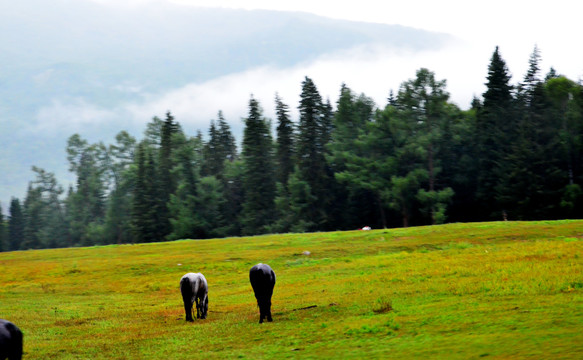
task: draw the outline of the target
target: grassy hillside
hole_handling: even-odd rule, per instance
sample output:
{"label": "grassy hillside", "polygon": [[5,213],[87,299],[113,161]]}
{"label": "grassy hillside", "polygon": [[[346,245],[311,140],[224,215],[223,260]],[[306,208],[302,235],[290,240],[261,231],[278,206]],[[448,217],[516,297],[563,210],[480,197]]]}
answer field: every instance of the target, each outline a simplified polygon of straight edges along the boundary
{"label": "grassy hillside", "polygon": [[[0,316],[16,323],[25,333],[25,359],[203,359],[338,358],[349,359],[374,358],[446,358],[450,359],[495,358],[583,359],[583,221],[519,222],[461,224],[403,229],[282,235],[213,240],[0,253]],[[209,318],[191,323],[185,322],[178,282],[185,272],[203,272],[209,283]],[[269,263],[277,274],[273,303],[274,322],[258,325],[259,315],[248,279],[248,269],[257,262]]]}

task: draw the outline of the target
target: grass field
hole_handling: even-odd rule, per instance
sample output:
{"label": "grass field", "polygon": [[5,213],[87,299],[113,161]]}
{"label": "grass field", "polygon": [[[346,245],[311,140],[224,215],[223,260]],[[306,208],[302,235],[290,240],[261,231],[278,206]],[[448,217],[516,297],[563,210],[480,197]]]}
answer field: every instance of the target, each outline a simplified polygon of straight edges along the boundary
{"label": "grass field", "polygon": [[[197,241],[190,240],[162,243],[0,253],[0,316],[17,324],[25,335],[25,359],[234,359],[336,358],[347,359],[380,358],[473,359],[486,358],[583,359],[583,221],[555,221],[551,222],[508,222],[459,224],[401,229],[277,235]],[[186,323],[179,286],[180,277],[188,272],[203,272],[209,283],[209,319]],[[277,274],[273,303],[274,323],[258,324],[259,314],[248,278],[248,269],[258,262],[268,263]]]}

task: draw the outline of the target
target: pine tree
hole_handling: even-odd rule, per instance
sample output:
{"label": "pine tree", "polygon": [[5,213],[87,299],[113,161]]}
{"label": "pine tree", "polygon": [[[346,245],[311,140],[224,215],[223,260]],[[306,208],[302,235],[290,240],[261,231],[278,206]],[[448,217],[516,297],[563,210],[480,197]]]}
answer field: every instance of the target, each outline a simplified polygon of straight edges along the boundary
{"label": "pine tree", "polygon": [[331,139],[333,131],[333,127],[334,113],[331,103],[328,98],[325,103],[322,104],[322,113],[320,129],[321,133],[319,137],[321,143],[322,149],[324,156],[328,155],[329,151],[327,147]]}
{"label": "pine tree", "polygon": [[276,93],[276,112],[278,125],[277,126],[276,153],[277,175],[276,177],[278,182],[281,183],[284,188],[287,188],[287,182],[290,175],[294,171],[295,151],[295,142],[294,127],[289,115],[289,107],[284,103],[280,97]]}
{"label": "pine tree", "polygon": [[128,134],[126,131],[122,131],[116,135],[116,144],[110,145],[109,150],[112,159],[111,170],[114,180],[113,188],[109,194],[105,219],[105,229],[104,244],[115,243],[119,244],[131,242],[132,238],[131,227],[131,193],[133,185],[133,180],[131,166],[133,164],[136,145],[136,139]]}
{"label": "pine tree", "polygon": [[41,212],[42,208],[41,199],[41,195],[38,189],[33,188],[32,183],[29,184],[24,202],[24,217],[25,221],[23,235],[23,240],[21,244],[21,249],[33,249],[40,248],[41,244],[37,233],[41,230]]}
{"label": "pine tree", "polygon": [[146,129],[144,132],[145,137],[143,141],[148,147],[152,148],[157,149],[161,146],[162,130],[164,123],[165,122],[156,116],[146,125]]}
{"label": "pine tree", "polygon": [[505,62],[501,56],[497,46],[491,59],[488,69],[487,84],[487,89],[483,96],[483,103],[477,115],[476,138],[479,157],[477,160],[479,165],[477,191],[476,196],[483,213],[482,218],[491,218],[501,219],[504,209],[496,200],[496,190],[500,181],[500,177],[507,167],[504,161],[505,156],[510,153],[510,144],[516,137],[517,128],[513,114],[513,106],[512,87],[509,83],[510,76]]}
{"label": "pine tree", "polygon": [[277,183],[277,189],[275,201],[276,216],[276,220],[270,228],[271,232],[281,233],[294,232],[305,232],[315,228],[315,224],[308,219],[309,211],[308,204],[318,200],[312,194],[309,186],[306,181],[299,179],[299,172],[296,167],[295,171],[290,174],[288,180],[288,186],[286,190],[281,183]]}
{"label": "pine tree", "polygon": [[360,157],[368,156],[367,150],[358,142],[365,136],[367,128],[373,120],[375,106],[374,101],[363,94],[357,97],[346,85],[342,83],[339,99],[337,103],[337,110],[334,115],[332,136],[327,148],[329,152],[327,160],[338,180],[342,180],[337,197],[337,202],[343,210],[337,216],[342,219],[343,228],[359,228],[365,225],[369,225],[377,227],[386,226],[386,222],[379,212],[379,204],[372,191],[362,186],[356,179],[350,177],[347,164]]}
{"label": "pine tree", "polygon": [[298,130],[297,151],[298,180],[306,182],[316,200],[306,205],[306,218],[302,219],[305,223],[309,222],[314,224],[314,228],[308,230],[326,229],[329,224],[328,210],[332,207],[333,200],[329,191],[332,186],[334,179],[325,159],[325,149],[329,136],[329,109],[323,105],[321,96],[312,80],[306,77],[302,84],[301,98],[299,107],[300,115]]}
{"label": "pine tree", "polygon": [[389,93],[389,95],[387,99],[387,105],[390,106],[395,106],[397,105],[397,101],[394,95],[394,93],[392,89],[391,89]]}
{"label": "pine tree", "polygon": [[339,99],[337,103],[337,110],[334,116],[333,125],[334,130],[332,134],[331,140],[327,147],[330,152],[328,157],[328,161],[336,172],[345,170],[346,159],[352,155],[355,150],[356,143],[359,137],[364,134],[373,117],[375,104],[373,100],[367,97],[363,94],[359,97],[355,96],[350,88],[342,83]]}
{"label": "pine tree", "polygon": [[7,251],[6,227],[6,225],[4,220],[4,216],[2,210],[1,203],[0,206],[0,252]]}
{"label": "pine tree", "polygon": [[[392,123],[394,117],[395,107],[387,106],[384,110],[376,113],[373,121],[366,124],[361,133],[356,135],[352,142],[352,149],[344,148],[333,143],[333,155],[335,155],[334,166],[340,170],[335,173],[336,179],[342,184],[346,184],[348,188],[362,190],[368,193],[372,197],[371,204],[378,209],[377,215],[379,219],[378,226],[387,227],[388,225],[385,209],[389,208],[389,202],[386,193],[391,186],[391,177],[396,173],[396,157],[395,153],[396,141]],[[345,119],[343,115],[347,113],[348,91],[344,90],[339,101],[338,116],[338,136],[342,137],[347,124],[352,124],[348,120],[354,121],[355,117]],[[348,109],[355,109],[351,105]],[[350,131],[344,135],[349,136]],[[373,226],[377,224],[366,223]]]}
{"label": "pine tree", "polygon": [[423,68],[416,72],[416,78],[402,84],[398,96],[398,112],[406,123],[404,130],[409,132],[408,144],[403,148],[410,159],[407,163],[411,164],[411,159],[417,157],[420,164],[426,164],[410,167],[401,174],[407,179],[416,178],[411,182],[407,181],[408,184],[412,184],[419,180],[419,176],[426,177],[427,185],[418,190],[417,198],[430,216],[432,224],[441,223],[445,220],[445,208],[454,192],[451,188],[444,186],[440,189],[437,179],[441,169],[439,159],[442,144],[444,124],[448,123],[447,112],[447,102],[449,95],[445,89],[446,85],[446,80],[437,81],[433,72]]}
{"label": "pine tree", "polygon": [[79,198],[80,205],[78,210],[84,210],[86,218],[85,221],[86,223],[102,221],[105,213],[105,185],[102,178],[102,173],[103,169],[100,169],[93,155],[89,151],[82,154],[78,170],[77,185],[77,194]]}
{"label": "pine tree", "polygon": [[241,234],[241,215],[244,196],[244,183],[245,165],[243,161],[239,159],[232,162],[227,162],[223,173],[222,184],[224,200],[222,213],[224,217],[227,228],[225,231],[227,235],[232,235],[237,236]]}
{"label": "pine tree", "polygon": [[437,179],[439,186],[450,186],[455,191],[450,205],[447,210],[448,214],[448,221],[459,222],[479,221],[483,220],[477,216],[477,211],[480,206],[475,200],[477,177],[477,164],[474,160],[478,158],[475,139],[476,113],[480,107],[479,100],[475,99],[473,107],[466,111],[461,111],[456,105],[448,104],[441,134],[441,149],[439,157],[441,166],[441,170]]}
{"label": "pine tree", "polygon": [[172,172],[174,166],[173,157],[173,153],[176,146],[173,142],[175,134],[181,133],[180,127],[174,120],[174,118],[168,110],[161,131],[161,139],[157,172],[157,180],[151,194],[156,194],[158,203],[156,207],[157,211],[156,215],[158,219],[157,227],[158,241],[160,241],[171,232],[170,214],[168,207],[168,203],[172,194],[174,194],[177,185]]}
{"label": "pine tree", "polygon": [[36,174],[36,178],[34,182],[41,195],[41,202],[42,206],[41,213],[41,230],[38,234],[42,248],[53,248],[66,246],[66,241],[68,234],[66,226],[65,214],[62,201],[60,197],[63,193],[63,189],[58,183],[55,174],[33,166],[33,170]]}
{"label": "pine tree", "polygon": [[518,85],[517,102],[518,133],[511,145],[511,150],[505,159],[508,166],[501,176],[501,181],[498,191],[497,198],[513,219],[547,219],[558,218],[562,215],[558,209],[562,191],[568,180],[565,172],[561,171],[562,166],[561,159],[562,147],[558,129],[562,127],[561,119],[553,114],[551,101],[540,77],[540,53],[536,45],[529,59],[529,67],[522,83]]}
{"label": "pine tree", "polygon": [[560,205],[561,216],[565,218],[583,218],[583,163],[579,160],[583,158],[583,86],[563,76],[547,79],[544,88],[550,102],[550,116],[556,120],[555,125],[559,143],[556,155],[559,159],[559,166],[560,176],[563,180]]}
{"label": "pine tree", "polygon": [[201,171],[201,176],[216,176],[221,173],[223,161],[221,151],[220,153],[220,148],[218,132],[216,128],[215,121],[211,119],[208,135],[209,139],[206,143],[203,150],[203,163]]}
{"label": "pine tree", "polygon": [[132,226],[135,242],[150,242],[163,240],[162,235],[159,230],[158,223],[157,209],[159,202],[155,195],[156,183],[156,171],[152,153],[144,142],[137,146],[136,159],[137,173],[134,188],[132,206]]}
{"label": "pine tree", "polygon": [[249,102],[249,114],[245,120],[245,126],[242,147],[242,157],[244,165],[243,181],[244,187],[244,200],[241,216],[242,232],[246,235],[251,235],[265,233],[268,226],[272,223],[274,215],[275,181],[273,154],[273,146],[268,122],[262,115],[262,111],[257,101],[252,96]]}
{"label": "pine tree", "polygon": [[[237,156],[237,149],[235,139],[231,131],[230,127],[226,121],[223,115],[222,111],[219,111],[217,121],[218,127],[217,131],[219,148],[219,152],[222,160],[221,163],[223,165],[225,160],[232,161],[236,160]],[[221,173],[224,168],[224,165],[221,169]]]}
{"label": "pine tree", "polygon": [[302,84],[302,88],[301,99],[299,108],[300,112],[298,142],[297,146],[298,150],[298,166],[303,178],[307,180],[310,185],[316,184],[324,172],[325,164],[322,140],[320,136],[322,133],[321,129],[322,125],[322,99],[315,85],[311,79],[306,77]]}
{"label": "pine tree", "polygon": [[116,144],[110,145],[109,148],[109,152],[113,158],[112,169],[115,187],[116,186],[120,185],[130,166],[133,162],[135,153],[136,143],[136,139],[125,131],[121,131],[115,136]]}
{"label": "pine tree", "polygon": [[8,231],[8,244],[7,249],[11,251],[21,249],[21,246],[24,240],[24,232],[25,220],[22,208],[20,202],[17,198],[12,198],[11,201],[9,210]]}
{"label": "pine tree", "polygon": [[545,82],[547,82],[549,80],[560,77],[560,76],[552,66],[549,71],[545,77]]}
{"label": "pine tree", "polygon": [[33,166],[36,177],[34,181],[30,182],[24,204],[24,225],[23,240],[21,246],[22,249],[29,249],[61,247],[66,245],[67,231],[63,207],[59,197],[63,193],[63,189],[57,182],[54,174]]}
{"label": "pine tree", "polygon": [[108,204],[105,217],[105,235],[101,244],[106,244],[117,243],[115,244],[129,243],[132,241],[131,224],[131,200],[130,183],[126,180],[112,190],[109,195]]}
{"label": "pine tree", "polygon": [[225,199],[222,182],[214,177],[203,177],[198,184],[197,189],[195,223],[195,227],[198,233],[198,238],[209,238],[222,237],[226,236],[229,229],[225,221],[224,212]]}
{"label": "pine tree", "polygon": [[211,120],[209,131],[209,139],[204,148],[204,160],[201,172],[203,176],[214,176],[220,179],[223,173],[226,160],[233,161],[237,158],[237,152],[235,139],[231,132],[230,128],[223,115],[222,111],[219,111],[217,121]]}
{"label": "pine tree", "polygon": [[499,177],[496,189],[496,200],[504,210],[507,217],[509,216],[513,219],[524,219],[529,211],[540,207],[542,204],[534,203],[533,195],[541,191],[542,179],[532,165],[540,166],[541,158],[541,147],[537,138],[538,126],[543,125],[540,120],[544,116],[540,107],[540,101],[545,101],[539,97],[542,84],[538,77],[539,69],[538,63],[541,56],[536,46],[529,60],[529,67],[522,83],[517,86],[516,101],[514,107],[517,120],[516,136],[506,148],[507,150],[501,157],[499,161],[500,170],[498,170]]}
{"label": "pine tree", "polygon": [[197,161],[197,149],[201,146],[202,138],[198,137],[184,142],[176,151],[176,166],[174,173],[178,179],[178,187],[176,192],[170,196],[170,201],[168,205],[171,216],[172,232],[167,239],[204,238],[203,232],[196,218],[199,212],[197,200],[199,182],[196,165]]}
{"label": "pine tree", "polygon": [[[92,245],[96,243],[96,237],[104,238],[104,233],[97,234],[95,230],[103,225],[105,219],[106,205],[106,192],[108,187],[106,179],[108,173],[113,174],[109,153],[103,144],[89,144],[76,133],[67,140],[67,158],[70,165],[69,170],[75,173],[77,177],[76,187],[69,194],[66,200],[67,208],[67,219],[70,229],[69,245]],[[90,227],[92,231],[92,237],[88,234]]]}

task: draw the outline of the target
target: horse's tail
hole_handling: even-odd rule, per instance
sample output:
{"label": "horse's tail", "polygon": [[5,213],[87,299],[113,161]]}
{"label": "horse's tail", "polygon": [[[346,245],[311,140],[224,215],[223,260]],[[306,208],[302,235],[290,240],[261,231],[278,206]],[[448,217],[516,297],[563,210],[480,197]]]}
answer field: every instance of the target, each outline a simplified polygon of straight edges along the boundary
{"label": "horse's tail", "polygon": [[188,278],[185,277],[181,279],[180,284],[181,293],[183,297],[183,298],[187,299],[191,298],[193,294],[193,290],[190,282]]}

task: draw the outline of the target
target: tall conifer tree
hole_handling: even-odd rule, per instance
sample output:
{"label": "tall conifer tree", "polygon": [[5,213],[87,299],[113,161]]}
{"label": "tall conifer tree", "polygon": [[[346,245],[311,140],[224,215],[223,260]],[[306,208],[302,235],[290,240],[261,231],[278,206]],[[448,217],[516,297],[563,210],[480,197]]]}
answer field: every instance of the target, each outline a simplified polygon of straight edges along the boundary
{"label": "tall conifer tree", "polygon": [[112,158],[112,172],[114,180],[113,188],[109,194],[105,221],[106,235],[104,238],[105,243],[126,243],[131,242],[132,237],[131,228],[131,193],[133,186],[133,179],[131,165],[134,160],[136,140],[125,131],[122,131],[116,135],[116,144],[109,146],[109,152]]}
{"label": "tall conifer tree", "polygon": [[111,172],[111,166],[107,150],[103,144],[90,144],[75,133],[68,140],[66,149],[70,166],[69,170],[77,176],[77,180],[75,188],[71,190],[66,199],[66,211],[70,232],[69,245],[95,245],[95,239],[90,239],[88,235],[89,229],[103,224],[105,215],[107,186],[106,181],[106,174]]}
{"label": "tall conifer tree", "polygon": [[17,250],[21,248],[22,243],[24,239],[24,231],[25,221],[23,211],[18,198],[12,198],[10,203],[8,225],[8,250]]}
{"label": "tall conifer tree", "polygon": [[133,195],[132,210],[132,227],[134,234],[134,238],[136,242],[145,242],[162,241],[162,236],[158,222],[157,209],[159,202],[155,194],[155,189],[156,171],[152,153],[143,141],[137,146],[136,160],[137,171]]}
{"label": "tall conifer tree", "polygon": [[341,204],[342,210],[337,216],[341,218],[344,226],[340,228],[357,228],[367,225],[377,227],[387,226],[383,219],[382,212],[379,207],[379,200],[370,189],[366,187],[355,177],[351,177],[354,173],[348,170],[348,166],[362,158],[371,156],[369,149],[359,143],[364,138],[367,128],[372,121],[375,107],[374,101],[363,94],[357,96],[343,83],[340,90],[340,96],[337,102],[337,110],[334,114],[331,139],[327,147],[329,151],[327,159],[337,179],[342,182],[337,192],[337,204]]}
{"label": "tall conifer tree", "polygon": [[276,94],[275,103],[276,101],[277,128],[276,151],[277,175],[277,181],[281,183],[286,189],[289,176],[294,171],[294,156],[295,148],[294,127],[289,115],[289,108],[281,99],[278,94]]}
{"label": "tall conifer tree", "polygon": [[5,221],[4,220],[4,216],[2,212],[2,208],[0,203],[0,252],[5,251],[7,251],[6,227]]}
{"label": "tall conifer tree", "polygon": [[21,249],[35,249],[41,246],[40,240],[38,234],[41,229],[41,210],[42,212],[41,195],[39,189],[33,187],[30,181],[24,201],[24,223],[23,240],[21,244]]}
{"label": "tall conifer tree", "polygon": [[325,229],[330,225],[328,215],[332,205],[332,193],[329,189],[333,188],[332,184],[334,180],[325,158],[326,145],[329,139],[330,129],[330,117],[331,109],[323,104],[321,96],[314,82],[306,76],[303,82],[299,108],[300,114],[298,129],[297,152],[298,180],[306,182],[311,192],[311,196],[306,196],[305,199],[317,199],[305,205],[307,218],[303,219],[306,223],[314,223],[314,228],[308,230]]}
{"label": "tall conifer tree", "polygon": [[243,182],[245,188],[243,207],[241,215],[242,230],[244,234],[248,235],[265,233],[273,220],[275,191],[275,181],[272,138],[270,134],[269,123],[263,116],[258,101],[251,97],[249,104],[249,114],[245,120],[245,127],[243,141],[242,156],[244,169]]}
{"label": "tall conifer tree", "polygon": [[[441,170],[440,163],[440,157],[442,149],[443,132],[445,125],[449,122],[447,110],[447,102],[449,95],[446,90],[446,80],[437,81],[433,72],[423,68],[417,71],[415,79],[402,83],[398,96],[398,109],[400,114],[407,123],[402,130],[408,131],[408,144],[403,148],[409,158],[400,176],[409,179],[417,174],[425,178],[426,186],[421,186],[416,197],[430,217],[432,224],[445,222],[445,210],[454,191],[445,184],[439,184],[438,177]],[[410,163],[418,162],[418,166],[410,167]]]}
{"label": "tall conifer tree", "polygon": [[161,144],[159,154],[157,177],[156,185],[152,192],[157,195],[157,207],[158,228],[157,232],[161,238],[157,240],[160,241],[171,232],[170,215],[168,207],[168,203],[171,195],[175,193],[177,184],[172,174],[172,170],[174,166],[173,157],[173,153],[175,149],[173,142],[175,134],[181,132],[179,125],[174,120],[174,118],[168,110],[161,131]]}
{"label": "tall conifer tree", "polygon": [[217,131],[220,157],[222,160],[220,161],[222,166],[221,169],[221,173],[224,168],[224,161],[227,160],[232,161],[236,160],[237,156],[237,148],[235,139],[232,133],[229,125],[225,119],[222,111],[218,111],[217,123],[218,127]]}
{"label": "tall conifer tree", "polygon": [[201,137],[196,137],[184,142],[176,151],[177,164],[175,174],[177,178],[179,178],[177,191],[170,196],[169,208],[171,217],[172,233],[167,237],[171,239],[198,238],[205,237],[198,218],[200,211],[197,197],[199,184],[197,163],[198,149],[202,146],[202,141]]}
{"label": "tall conifer tree", "polygon": [[221,172],[222,168],[223,161],[219,143],[220,142],[218,132],[214,120],[211,120],[208,133],[209,138],[205,145],[203,149],[203,163],[201,171],[201,176],[217,176]]}
{"label": "tall conifer tree", "polygon": [[218,121],[211,120],[209,131],[209,141],[205,144],[203,152],[204,156],[202,169],[201,171],[203,176],[214,176],[220,179],[222,176],[224,168],[224,164],[226,160],[233,161],[237,158],[237,152],[236,143],[229,126],[224,117],[222,111],[218,111]]}
{"label": "tall conifer tree", "polygon": [[510,144],[510,150],[504,159],[503,164],[507,166],[500,173],[501,180],[497,195],[498,202],[507,210],[508,216],[514,219],[549,219],[559,217],[560,213],[556,210],[559,204],[560,192],[567,181],[560,169],[560,159],[557,155],[561,153],[560,138],[556,130],[561,128],[561,120],[551,114],[550,109],[551,104],[540,76],[540,53],[536,45],[529,59],[529,67],[523,81],[518,87],[516,107],[517,127],[517,135]]}
{"label": "tall conifer tree", "polygon": [[487,89],[483,96],[484,100],[482,106],[478,112],[477,119],[476,134],[479,168],[477,191],[477,201],[481,204],[482,218],[501,219],[505,210],[496,200],[496,190],[500,182],[501,175],[505,168],[504,159],[510,152],[511,141],[516,138],[516,120],[513,116],[513,104],[512,87],[510,83],[510,76],[505,62],[502,58],[497,46],[491,58],[488,69],[487,84]]}

